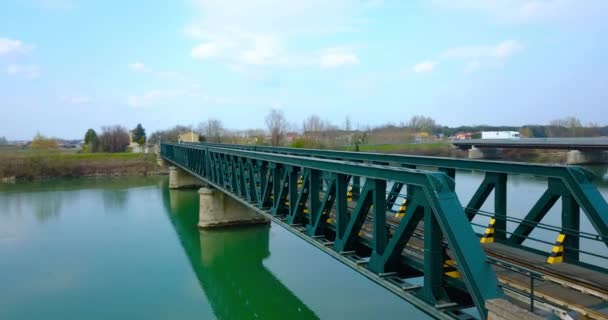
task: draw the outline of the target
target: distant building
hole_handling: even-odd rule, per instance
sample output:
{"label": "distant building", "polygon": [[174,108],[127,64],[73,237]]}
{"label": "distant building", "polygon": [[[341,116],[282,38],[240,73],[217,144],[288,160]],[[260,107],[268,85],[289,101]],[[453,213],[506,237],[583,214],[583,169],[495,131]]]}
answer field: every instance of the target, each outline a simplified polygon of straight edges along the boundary
{"label": "distant building", "polygon": [[179,143],[190,142],[199,142],[199,135],[197,132],[191,131],[189,132],[185,132],[178,135],[178,141]]}
{"label": "distant building", "polygon": [[467,140],[472,139],[472,133],[470,132],[457,132],[452,138],[455,140]]}
{"label": "distant building", "polygon": [[141,153],[145,152],[147,153],[146,147],[145,146],[143,147],[139,145],[140,144],[133,140],[133,130],[129,131],[129,143],[128,148],[134,153]]}
{"label": "distant building", "polygon": [[519,139],[520,137],[520,133],[516,131],[482,131],[481,134],[481,138],[484,139]]}

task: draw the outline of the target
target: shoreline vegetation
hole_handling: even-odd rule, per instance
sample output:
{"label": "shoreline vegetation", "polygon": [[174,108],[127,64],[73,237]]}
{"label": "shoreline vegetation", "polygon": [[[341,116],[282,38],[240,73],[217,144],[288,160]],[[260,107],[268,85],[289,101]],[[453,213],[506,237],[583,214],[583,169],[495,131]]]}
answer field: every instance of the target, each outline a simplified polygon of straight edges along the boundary
{"label": "shoreline vegetation", "polygon": [[77,153],[72,151],[52,150],[41,151],[0,148],[0,182],[9,183],[24,180],[40,180],[56,178],[116,176],[138,176],[161,175],[166,174],[166,169],[156,165],[156,154],[132,153]]}
{"label": "shoreline vegetation", "polygon": [[[80,153],[72,151],[58,150],[32,150],[13,148],[0,148],[0,183],[9,183],[25,180],[41,180],[57,178],[86,177],[146,176],[167,174],[167,169],[158,166],[155,153],[132,153],[128,152],[114,153]],[[444,157],[467,158],[467,151],[455,149],[449,142],[434,142],[432,143],[381,144],[362,144],[358,146],[360,152],[371,152]],[[542,163],[564,164],[566,159],[566,153],[561,151],[525,150],[503,150],[502,161],[520,161]],[[329,148],[317,145],[292,145],[290,147],[332,149],[337,150],[356,151],[354,146],[346,146]]]}

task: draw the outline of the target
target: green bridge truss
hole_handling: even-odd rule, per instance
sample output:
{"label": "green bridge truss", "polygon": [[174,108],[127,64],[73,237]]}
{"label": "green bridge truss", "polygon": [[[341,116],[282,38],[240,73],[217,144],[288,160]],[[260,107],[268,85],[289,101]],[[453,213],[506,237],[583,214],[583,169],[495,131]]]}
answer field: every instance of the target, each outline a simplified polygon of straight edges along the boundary
{"label": "green bridge truss", "polygon": [[[592,181],[594,177],[592,173],[583,168],[575,166],[548,165],[497,161],[489,161],[420,156],[326,150],[220,144],[225,148],[328,159],[398,166],[396,167],[435,169],[455,179],[457,170],[470,170],[484,173],[485,177],[464,209],[470,222],[477,215],[484,215],[495,218],[495,241],[544,255],[549,254],[524,244],[525,239],[544,242],[529,235],[537,228],[560,233],[566,235],[564,243],[564,261],[608,273],[608,261],[605,256],[581,249],[581,239],[600,242],[608,246],[608,204]],[[543,178],[548,182],[544,192],[529,210],[523,219],[507,216],[507,178],[511,175],[526,175]],[[561,197],[561,225],[548,225],[541,222],[544,217]],[[597,233],[580,231],[581,209]],[[390,206],[403,187],[399,184],[393,184],[387,199]],[[593,265],[582,262],[580,258],[581,253],[601,259],[601,263]],[[483,212],[481,208],[493,192],[494,212]],[[507,231],[507,222],[515,224],[515,229],[511,232]],[[208,143],[203,145],[214,146]]]}
{"label": "green bridge truss", "polygon": [[[587,266],[580,259],[580,239],[590,239],[608,244],[608,205],[593,183],[591,173],[581,168],[488,161],[305,149],[218,144],[161,144],[162,157],[269,217],[279,224],[424,310],[439,318],[458,315],[458,309],[475,305],[482,318],[486,317],[485,300],[502,296],[496,277],[473,229],[475,215],[487,215],[495,218],[495,241],[532,251],[538,251],[523,244],[536,227],[567,234],[564,246],[564,261]],[[515,173],[546,178],[548,187],[523,220],[507,216],[507,177]],[[486,176],[467,205],[463,206],[456,195],[454,178],[458,170],[482,171]],[[561,226],[549,226],[540,222],[560,197],[562,201]],[[399,196],[408,200],[402,219],[388,221],[386,216],[393,215]],[[581,208],[598,234],[592,234],[580,231],[580,216]],[[488,213],[480,209],[494,191],[494,212]],[[415,253],[407,245],[411,239],[417,240],[422,248]],[[416,285],[407,279],[422,275],[422,284]],[[518,224],[512,233],[507,231],[506,222]],[[460,273],[458,277],[446,276],[453,271]]]}
{"label": "green bridge truss", "polygon": [[[496,277],[455,193],[453,180],[445,174],[412,169],[285,155],[198,145],[161,144],[162,157],[237,199],[270,216],[273,220],[320,247],[377,282],[384,285],[420,308],[439,318],[451,318],[450,314],[441,311],[442,306],[476,306],[482,317],[486,317],[485,300],[502,296]],[[406,185],[411,189],[409,204],[404,217],[392,233],[387,226],[386,191],[388,181]],[[415,232],[420,221],[424,226],[424,250],[417,264],[412,257],[403,259],[402,252],[405,245]],[[349,208],[347,198],[347,186],[354,176],[365,180],[353,209]],[[424,274],[423,285],[417,286],[385,280],[405,278]],[[446,277],[445,259],[453,259],[461,277],[457,278]],[[371,237],[367,240],[360,236],[367,215],[371,215]],[[365,264],[353,259],[365,259]],[[302,176],[302,186],[297,185]],[[330,215],[329,209],[336,207]]]}

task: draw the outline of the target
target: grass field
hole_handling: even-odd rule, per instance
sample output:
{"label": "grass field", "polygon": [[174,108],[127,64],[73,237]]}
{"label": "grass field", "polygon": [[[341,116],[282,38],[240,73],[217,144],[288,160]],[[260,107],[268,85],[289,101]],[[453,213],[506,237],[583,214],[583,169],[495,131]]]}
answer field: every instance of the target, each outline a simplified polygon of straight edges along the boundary
{"label": "grass field", "polygon": [[71,150],[41,151],[11,147],[0,147],[0,178],[21,179],[31,179],[40,178],[89,176],[104,175],[112,176],[117,175],[145,175],[153,173],[159,170],[156,164],[156,156],[152,154],[124,153],[81,153]]}

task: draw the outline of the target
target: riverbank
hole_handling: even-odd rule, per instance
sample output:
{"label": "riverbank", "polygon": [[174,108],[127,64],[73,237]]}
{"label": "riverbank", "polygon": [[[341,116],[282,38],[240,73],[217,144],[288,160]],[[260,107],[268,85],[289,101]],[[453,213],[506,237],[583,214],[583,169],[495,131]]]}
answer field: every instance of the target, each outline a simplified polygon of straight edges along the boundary
{"label": "riverbank", "polygon": [[65,151],[41,151],[19,150],[21,151],[0,152],[0,182],[10,182],[20,180],[33,180],[55,178],[104,176],[142,176],[166,174],[166,170],[156,165],[156,154],[124,153],[80,153]]}
{"label": "riverbank", "polygon": [[[448,142],[437,142],[433,143],[388,144],[366,145],[359,145],[359,151],[364,152],[392,153],[397,154],[427,156],[447,157],[460,158],[468,158],[468,150],[460,150],[454,147]],[[539,150],[517,149],[506,149],[502,151],[500,160],[504,161],[525,162],[551,164],[566,164],[567,156],[567,151],[563,150]],[[354,147],[349,146],[341,149],[342,150],[354,151]]]}

